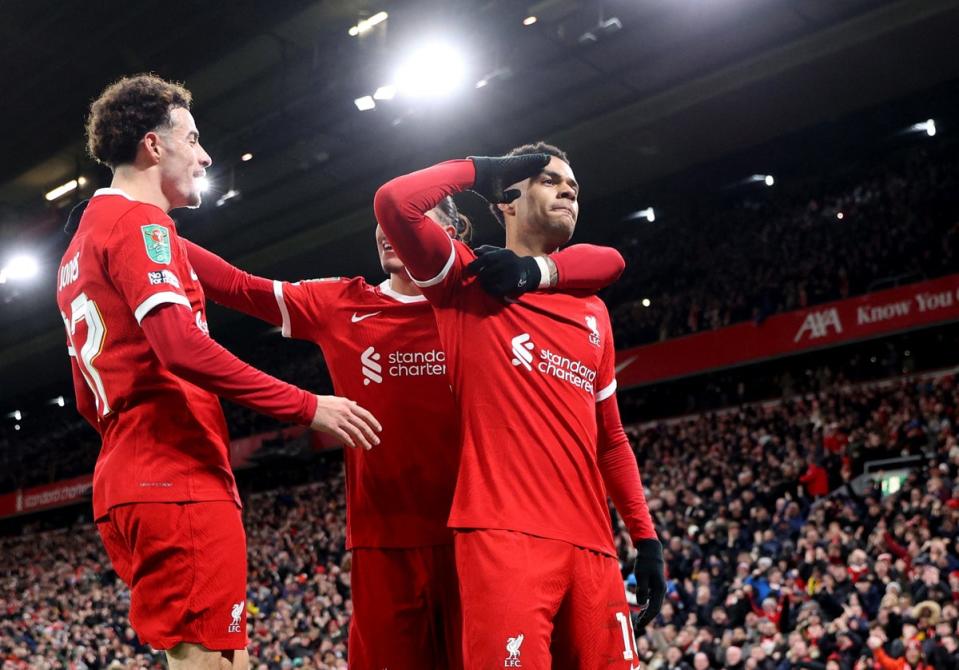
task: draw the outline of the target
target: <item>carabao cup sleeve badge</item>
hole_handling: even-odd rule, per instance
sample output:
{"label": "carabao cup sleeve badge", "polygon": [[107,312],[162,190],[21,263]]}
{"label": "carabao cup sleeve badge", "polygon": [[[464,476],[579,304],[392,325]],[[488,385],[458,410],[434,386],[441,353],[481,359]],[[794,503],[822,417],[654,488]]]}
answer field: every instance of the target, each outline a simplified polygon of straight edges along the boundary
{"label": "carabao cup sleeve badge", "polygon": [[169,264],[171,260],[170,236],[169,231],[166,227],[156,224],[151,224],[140,227],[142,232],[148,256],[153,262],[161,264]]}

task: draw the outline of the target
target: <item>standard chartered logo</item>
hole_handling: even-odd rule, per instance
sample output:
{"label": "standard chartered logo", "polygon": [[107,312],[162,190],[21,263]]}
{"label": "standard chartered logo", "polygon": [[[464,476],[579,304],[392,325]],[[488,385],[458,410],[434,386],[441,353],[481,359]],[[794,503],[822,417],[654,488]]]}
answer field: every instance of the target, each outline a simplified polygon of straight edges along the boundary
{"label": "standard chartered logo", "polygon": [[574,360],[545,348],[539,349],[538,355],[534,355],[535,346],[527,332],[511,338],[512,366],[522,366],[528,371],[532,371],[534,367],[534,358],[538,359],[535,363],[536,370],[540,372],[562,380],[589,393],[594,393],[594,385],[596,377],[596,371],[580,361]]}
{"label": "standard chartered logo", "polygon": [[371,381],[378,384],[383,382],[382,374],[382,367],[379,362],[381,355],[375,351],[374,347],[370,345],[361,355],[362,372],[365,378],[363,381],[364,385],[369,385]]}
{"label": "standard chartered logo", "polygon": [[523,365],[528,370],[532,371],[532,366],[533,356],[531,352],[534,346],[528,333],[524,333],[511,339],[511,343],[513,356],[512,363],[515,366]]}
{"label": "standard chartered logo", "polygon": [[443,350],[411,351],[396,350],[387,354],[385,373],[381,354],[377,352],[374,346],[370,346],[361,353],[361,365],[364,386],[371,383],[382,384],[384,375],[392,377],[440,376],[446,374],[446,356]]}

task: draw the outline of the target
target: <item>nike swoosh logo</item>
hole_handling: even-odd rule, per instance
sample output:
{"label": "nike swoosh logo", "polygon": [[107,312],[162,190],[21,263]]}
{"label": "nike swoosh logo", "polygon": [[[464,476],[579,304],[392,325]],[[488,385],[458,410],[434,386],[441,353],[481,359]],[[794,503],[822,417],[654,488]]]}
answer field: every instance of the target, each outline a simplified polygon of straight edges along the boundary
{"label": "nike swoosh logo", "polygon": [[381,311],[370,313],[359,316],[354,312],[351,318],[351,323],[357,323],[365,319],[381,314]]}
{"label": "nike swoosh logo", "polygon": [[617,374],[633,363],[639,357],[635,355],[626,359],[617,365],[615,367],[615,373]]}

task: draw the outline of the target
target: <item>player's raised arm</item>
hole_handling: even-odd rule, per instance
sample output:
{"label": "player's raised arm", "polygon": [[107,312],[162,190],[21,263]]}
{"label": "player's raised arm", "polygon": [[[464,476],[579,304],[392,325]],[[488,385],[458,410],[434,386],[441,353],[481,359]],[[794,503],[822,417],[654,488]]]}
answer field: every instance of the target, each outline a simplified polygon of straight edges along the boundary
{"label": "player's raised arm", "polygon": [[361,446],[367,449],[380,442],[376,434],[383,429],[372,415],[353,401],[334,396],[317,396],[266,374],[241,361],[200,330],[195,323],[189,310],[178,304],[165,304],[147,313],[141,321],[141,327],[161,363],[174,374],[206,390],[278,419],[310,426],[314,429],[332,434],[350,446]]}
{"label": "player's raised arm", "polygon": [[477,275],[480,283],[491,295],[516,297],[531,290],[546,289],[583,293],[595,293],[616,281],[625,269],[625,262],[621,254],[614,248],[587,244],[577,244],[547,256],[519,256],[509,249],[486,245],[474,249],[477,257],[466,269],[469,274]]}
{"label": "player's raised arm", "polygon": [[183,238],[189,260],[204,290],[209,298],[226,307],[253,316],[276,326],[282,326],[282,316],[275,293],[275,282],[243,271],[212,252]]}
{"label": "player's raised arm", "polygon": [[378,221],[412,277],[420,281],[428,281],[442,274],[444,269],[455,258],[450,237],[425,214],[444,198],[454,193],[469,189],[473,190],[492,203],[506,203],[518,197],[519,193],[509,187],[540,172],[550,158],[545,155],[537,154],[505,158],[474,157],[469,159],[449,161],[393,179],[378,189],[374,199],[374,210]]}

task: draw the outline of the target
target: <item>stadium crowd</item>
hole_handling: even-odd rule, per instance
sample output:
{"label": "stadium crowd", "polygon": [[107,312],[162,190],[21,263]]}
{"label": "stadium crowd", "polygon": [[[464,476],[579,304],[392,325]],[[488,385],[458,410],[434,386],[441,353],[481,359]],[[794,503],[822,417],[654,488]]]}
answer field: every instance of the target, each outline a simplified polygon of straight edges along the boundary
{"label": "stadium crowd", "polygon": [[761,195],[723,203],[681,203],[664,219],[648,225],[634,225],[634,231],[615,240],[627,260],[627,272],[605,295],[612,312],[618,348],[659,341],[795,309],[959,271],[959,208],[954,194],[959,186],[959,161],[953,145],[936,144],[918,147],[839,172],[780,181]]}
{"label": "stadium crowd", "polygon": [[[806,396],[629,428],[644,474],[648,498],[664,544],[669,576],[669,595],[656,624],[639,635],[638,646],[645,667],[786,670],[790,668],[863,669],[959,668],[959,542],[959,446],[953,431],[959,390],[952,375],[933,379],[889,382],[867,386],[832,386]],[[269,670],[292,668],[345,668],[350,611],[349,555],[344,549],[345,523],[342,460],[321,456],[313,484],[253,494],[246,499],[245,520],[249,538],[248,622],[254,667]],[[92,525],[82,523],[70,529],[0,539],[4,562],[0,576],[0,669],[162,667],[150,651],[139,646],[125,620],[129,594],[110,570]],[[868,460],[917,454],[923,462],[902,481],[900,490],[884,495],[876,485],[855,492],[848,486]],[[624,529],[617,536],[626,576],[630,555]]]}

